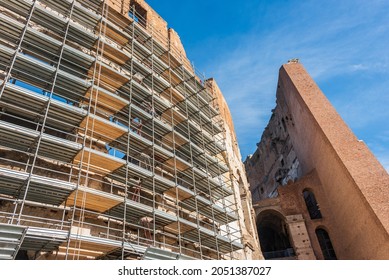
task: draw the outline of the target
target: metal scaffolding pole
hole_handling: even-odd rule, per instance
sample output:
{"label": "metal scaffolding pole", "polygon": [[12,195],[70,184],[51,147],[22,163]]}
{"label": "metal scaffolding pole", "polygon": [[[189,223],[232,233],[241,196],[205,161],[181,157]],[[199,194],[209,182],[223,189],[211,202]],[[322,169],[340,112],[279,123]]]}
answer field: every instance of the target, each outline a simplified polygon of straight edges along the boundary
{"label": "metal scaffolding pole", "polygon": [[[123,223],[122,244],[121,259],[123,260],[125,256],[125,243],[127,239],[126,236],[126,231],[127,217],[126,219],[127,210],[128,188],[129,182],[128,178],[129,174],[128,169],[130,149],[130,142],[131,138],[130,134],[131,130],[130,125],[131,127],[132,113],[132,107],[130,106],[132,103],[132,93],[133,95],[132,86],[132,82],[130,85],[129,98],[128,121],[127,139],[126,156],[126,170],[125,174],[126,178],[125,183],[124,206],[123,217]],[[131,65],[130,67],[132,75],[133,71],[134,43],[135,25],[135,21],[131,23],[132,31],[131,38],[132,36],[131,45]],[[132,12],[135,16],[135,6],[132,6]],[[139,190],[139,197],[141,194],[141,190]]]}
{"label": "metal scaffolding pole", "polygon": [[[82,146],[86,147],[87,143],[88,131],[90,118],[89,117],[91,113],[93,98],[93,91],[94,85],[96,81],[96,71],[97,73],[97,86],[100,82],[101,68],[101,64],[99,64],[99,68],[97,71],[97,63],[100,57],[102,57],[104,50],[104,42],[101,42],[101,34],[105,34],[103,24],[100,25],[95,61],[92,77],[91,88],[91,92],[87,111],[86,124],[83,138],[83,142]],[[81,153],[78,176],[77,181],[77,185],[74,198],[74,205],[72,213],[71,222],[67,242],[65,259],[68,259],[71,240],[72,229],[75,219],[79,190],[82,180],[82,174],[85,152],[85,148],[83,148]],[[89,176],[90,162],[91,153],[88,153],[88,158],[86,166],[85,179],[85,185],[87,185]],[[85,208],[86,192],[83,192],[82,205],[80,211],[80,220],[83,221],[83,215]],[[102,12],[101,23],[103,22],[104,15],[107,15],[107,10],[108,8],[104,0],[102,3]],[[93,136],[94,121],[95,119],[93,117],[92,123],[91,134],[89,142],[89,148],[91,148]],[[78,242],[78,258],[80,252],[81,242],[78,238],[78,232],[77,237],[75,243],[75,247]],[[95,101],[94,108],[96,108],[98,97],[98,91],[97,89]],[[73,259],[75,259],[76,255],[76,246],[74,252]],[[76,0],[73,0],[73,7]],[[102,52],[99,55],[99,50]]]}
{"label": "metal scaffolding pole", "polygon": [[[0,21],[4,29],[0,30],[0,70],[4,78],[0,90],[0,148],[7,156],[0,160],[0,199],[5,206],[0,205],[0,224],[8,219],[30,228],[20,249],[35,252],[35,258],[78,259],[124,259],[137,258],[156,250],[203,259],[224,258],[239,248],[234,239],[242,233],[233,224],[240,218],[230,211],[236,211],[235,199],[227,181],[221,178],[224,173],[231,172],[221,157],[222,146],[216,141],[224,136],[214,118],[219,113],[209,104],[211,96],[181,50],[174,45],[174,34],[161,32],[151,24],[142,5],[136,4],[128,11],[118,10],[105,0],[39,1],[20,0],[1,2]],[[21,15],[27,19],[22,23],[17,20]],[[34,230],[42,236],[37,242]]]}
{"label": "metal scaffolding pole", "polygon": [[28,13],[27,19],[25,24],[16,49],[11,61],[8,72],[7,73],[5,77],[1,86],[0,93],[0,100],[2,96],[6,85],[6,84],[11,77],[11,73],[15,63],[18,53],[22,51],[21,46],[23,42],[26,32],[30,22],[35,9],[36,1],[37,0],[33,0],[32,5]]}
{"label": "metal scaffolding pole", "polygon": [[[42,141],[42,137],[44,133],[48,114],[49,108],[50,108],[51,100],[57,80],[59,68],[60,68],[62,57],[70,24],[70,19],[72,15],[75,2],[75,0],[73,0],[70,10],[69,15],[69,19],[67,24],[62,42],[62,46],[60,52],[59,57],[55,71],[54,77],[52,83],[48,101],[46,107],[44,118],[41,127],[36,146],[36,151],[35,151],[31,167],[28,178],[26,183],[26,187],[22,203],[20,208],[19,215],[17,220],[17,224],[20,224],[20,219],[22,215],[23,211],[24,205],[27,195],[31,181],[31,179],[35,166],[40,146]],[[33,7],[31,14],[29,18],[31,18],[33,11]],[[32,6],[35,7],[35,1]],[[37,125],[38,130],[39,125]],[[24,31],[25,32],[26,28]]]}

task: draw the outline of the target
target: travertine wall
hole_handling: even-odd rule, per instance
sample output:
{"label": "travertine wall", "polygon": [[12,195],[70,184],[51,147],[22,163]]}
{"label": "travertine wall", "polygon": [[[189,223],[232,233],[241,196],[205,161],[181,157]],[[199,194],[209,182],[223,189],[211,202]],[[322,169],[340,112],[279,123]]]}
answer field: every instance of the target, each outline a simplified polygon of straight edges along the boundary
{"label": "travertine wall", "polygon": [[278,186],[287,184],[290,181],[294,181],[301,176],[301,171],[298,159],[293,148],[293,144],[286,129],[286,124],[292,122],[288,117],[284,117],[278,106],[274,110],[269,122],[262,135],[261,140],[257,145],[257,150],[245,160],[245,167],[250,185],[250,190],[252,194],[254,203],[260,200],[277,196],[278,192]]}
{"label": "travertine wall", "polygon": [[[209,148],[213,142],[209,135],[189,131],[194,127],[197,132],[203,126],[202,115],[191,124],[188,117],[209,101],[194,102],[184,109],[181,102],[189,96],[208,98],[194,76],[178,34],[149,6],[142,0],[110,0],[106,1],[82,1],[83,8],[78,7],[80,13],[69,21],[76,25],[77,34],[68,24],[64,33],[50,28],[67,21],[68,4],[58,1],[47,6],[39,3],[30,10],[35,27],[32,35],[26,37],[20,24],[10,24],[7,28],[15,31],[9,42],[6,30],[0,35],[8,39],[0,44],[5,50],[5,57],[11,58],[15,50],[8,48],[17,38],[23,45],[23,52],[18,55],[17,64],[2,68],[12,77],[2,98],[2,128],[0,156],[0,165],[8,168],[2,175],[0,210],[3,224],[19,217],[17,223],[26,226],[37,225],[46,232],[46,228],[63,230],[68,240],[59,250],[73,251],[91,258],[138,258],[150,244],[197,258],[260,258],[253,211],[230,114],[220,90],[216,95],[224,111],[226,135],[218,140],[226,145],[227,152],[222,156],[220,146]],[[227,204],[221,189],[222,171],[227,178],[224,182],[232,182],[234,195],[229,194],[231,205]],[[67,49],[73,64],[53,57],[51,49]],[[53,69],[47,70],[47,61],[58,65],[58,69],[66,68],[57,81],[52,81]],[[59,244],[51,244],[53,235],[42,236],[50,247],[37,248],[55,254]],[[18,4],[6,6],[9,14],[19,14]],[[213,163],[217,159],[226,162],[231,169]],[[194,161],[192,146],[203,159]],[[38,45],[43,39],[48,39],[43,50]],[[41,34],[47,27],[50,40]],[[83,19],[90,16],[92,24],[84,23]],[[82,68],[77,61],[77,56],[86,64]],[[29,67],[27,59],[34,59],[33,68]],[[237,254],[229,252],[242,247],[241,243],[245,245]],[[28,104],[30,99],[35,104],[29,111]],[[154,108],[147,101],[157,100]],[[157,55],[159,68],[153,67]],[[120,256],[115,254],[114,247],[122,252]],[[83,236],[89,240],[80,246]],[[160,209],[158,219],[153,209]],[[203,204],[206,209],[195,213]],[[69,48],[57,42],[60,38]],[[84,60],[76,54],[87,54]],[[168,96],[176,108],[172,109]],[[20,89],[8,90],[13,85]],[[194,147],[194,141],[203,148]],[[18,182],[8,184],[13,178]],[[178,181],[184,188],[177,188]],[[30,247],[23,247],[24,254]],[[186,85],[191,85],[192,89],[185,89]],[[213,154],[205,158],[204,153]],[[129,43],[133,46],[130,54]],[[153,152],[157,144],[158,152]]]}
{"label": "travertine wall", "polygon": [[[315,171],[313,171],[301,178],[294,183],[289,182],[289,184],[279,188],[278,205],[289,226],[290,239],[298,259],[323,259],[323,255],[321,251],[319,243],[316,237],[315,231],[318,226],[324,228],[332,234],[333,226],[330,219],[327,218],[331,215],[331,209],[329,204],[324,202],[322,187],[321,183]],[[303,190],[310,190],[315,194],[320,211],[324,217],[321,219],[311,219],[308,212],[303,195]],[[261,210],[261,204],[253,205],[259,214]],[[267,205],[267,200],[261,200],[262,205]],[[297,217],[298,217],[294,222],[293,219]],[[292,222],[294,226],[290,226]]]}
{"label": "travertine wall", "polygon": [[[249,190],[244,168],[241,159],[231,115],[226,102],[219,88],[214,80],[211,79],[207,81],[207,85],[215,94],[215,98],[214,105],[220,109],[221,116],[224,123],[226,138],[227,153],[224,154],[224,159],[229,165],[233,173],[232,179],[235,189],[235,195],[238,199],[240,205],[238,205],[244,243],[245,247],[245,251],[240,258],[255,259],[263,259],[262,254],[259,248],[259,244],[256,229],[254,212],[252,206],[251,194]],[[188,59],[183,45],[177,32],[168,26],[165,20],[160,16],[143,0],[110,0],[111,4],[108,4],[116,11],[120,13],[125,14],[135,6],[136,11],[145,13],[145,28],[164,46],[170,50],[170,55],[185,66],[188,70],[193,71],[192,66]]]}
{"label": "travertine wall", "polygon": [[237,141],[231,114],[226,101],[222,93],[214,79],[210,79],[206,81],[207,87],[209,87],[215,98],[215,106],[219,109],[223,122],[225,137],[226,152],[224,154],[224,159],[229,166],[231,171],[232,179],[234,186],[235,195],[238,199],[238,207],[240,219],[239,221],[243,236],[243,242],[245,246],[246,259],[263,259],[262,253],[261,253],[256,229],[255,214],[252,205],[252,200],[248,182],[243,164],[241,160],[241,156]]}
{"label": "travertine wall", "polygon": [[130,5],[130,1],[132,0],[107,0],[106,2],[109,7],[110,7],[119,13],[124,14],[128,13],[128,12]]}
{"label": "travertine wall", "polygon": [[143,17],[139,19],[140,24],[144,26],[157,41],[163,45],[178,62],[183,64],[188,70],[193,71],[191,64],[189,60],[186,55],[185,49],[177,32],[173,29],[168,27],[167,22],[152,8],[143,0],[108,0],[107,5],[116,12],[122,14],[127,15],[129,11],[134,11],[134,7],[137,15]]}
{"label": "travertine wall", "polygon": [[169,45],[171,53],[174,56],[178,59],[178,61],[182,63],[188,70],[192,70],[193,72],[192,66],[188,58],[187,58],[185,50],[180,38],[178,34],[174,29],[170,28],[168,29],[169,41]]}
{"label": "travertine wall", "polygon": [[[277,106],[275,111],[285,120],[285,126],[295,153],[299,162],[297,179],[314,172],[315,179],[301,179],[295,183],[303,183],[278,188],[280,203],[286,215],[291,214],[302,213],[305,218],[315,253],[318,258],[322,258],[314,233],[315,228],[322,225],[329,233],[338,259],[389,259],[389,176],[385,170],[363,142],[359,141],[347,126],[305,70],[300,63],[290,63],[283,66],[280,71],[277,94]],[[312,189],[320,206],[323,218],[318,221],[311,221],[306,215],[306,210],[299,206],[302,202],[302,192],[304,188]],[[264,163],[257,163],[255,158],[246,162],[246,168],[249,163],[253,166]],[[265,164],[265,175],[270,171],[273,165]],[[270,140],[266,136],[261,142]],[[260,143],[259,147],[267,146],[264,143]],[[266,199],[260,203],[266,203]]]}
{"label": "travertine wall", "polygon": [[[287,231],[290,242],[296,254],[296,259],[304,260],[305,259],[324,259],[314,230],[319,226],[323,227],[332,232],[332,226],[329,224],[328,219],[312,220],[309,216],[302,193],[308,188],[320,197],[321,193],[320,188],[320,183],[315,172],[310,173],[294,183],[289,182],[288,184],[278,189],[278,196],[273,198],[264,199],[257,202],[253,205],[257,217],[260,219],[262,213],[269,211],[275,211],[280,214],[287,225]],[[329,209],[321,205],[322,199],[318,199],[321,211],[324,217],[328,216]],[[257,220],[258,225],[261,220]]]}
{"label": "travertine wall", "polygon": [[293,235],[292,241],[292,245],[295,251],[297,258],[301,260],[311,260],[316,259],[313,252],[311,245],[310,238],[303,218],[301,214],[286,216],[287,223],[289,232],[292,237]]}

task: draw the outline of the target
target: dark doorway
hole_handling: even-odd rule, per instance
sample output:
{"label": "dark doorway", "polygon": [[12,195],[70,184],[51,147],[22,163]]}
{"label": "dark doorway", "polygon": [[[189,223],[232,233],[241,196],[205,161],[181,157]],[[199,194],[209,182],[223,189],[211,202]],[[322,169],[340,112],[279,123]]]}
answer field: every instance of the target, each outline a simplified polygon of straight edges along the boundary
{"label": "dark doorway", "polygon": [[286,224],[283,218],[279,214],[272,211],[265,211],[259,215],[258,220],[257,227],[262,251],[264,255],[265,259],[279,259],[294,256],[295,254],[290,242]]}

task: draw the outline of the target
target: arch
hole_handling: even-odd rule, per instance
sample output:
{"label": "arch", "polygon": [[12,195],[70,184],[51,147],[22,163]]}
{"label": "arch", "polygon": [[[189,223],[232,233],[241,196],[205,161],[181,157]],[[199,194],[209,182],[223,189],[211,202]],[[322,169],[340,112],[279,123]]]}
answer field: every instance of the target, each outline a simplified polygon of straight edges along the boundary
{"label": "arch", "polygon": [[239,190],[241,194],[242,196],[242,194],[246,194],[247,192],[244,185],[242,178],[239,174],[239,169],[238,171],[238,176],[237,181],[239,186]]}
{"label": "arch", "polygon": [[331,240],[327,231],[322,227],[319,227],[315,229],[316,236],[320,245],[323,256],[325,260],[336,260],[337,258],[335,251],[332,244]]}
{"label": "arch", "polygon": [[276,259],[281,258],[290,257],[295,255],[294,251],[291,245],[290,238],[287,227],[286,221],[283,215],[277,211],[268,209],[263,211],[258,215],[257,222],[257,227],[261,248],[265,259]]}
{"label": "arch", "polygon": [[320,212],[319,206],[315,197],[314,193],[309,189],[304,189],[303,192],[303,197],[309,214],[311,219],[321,219],[322,217],[321,210]]}

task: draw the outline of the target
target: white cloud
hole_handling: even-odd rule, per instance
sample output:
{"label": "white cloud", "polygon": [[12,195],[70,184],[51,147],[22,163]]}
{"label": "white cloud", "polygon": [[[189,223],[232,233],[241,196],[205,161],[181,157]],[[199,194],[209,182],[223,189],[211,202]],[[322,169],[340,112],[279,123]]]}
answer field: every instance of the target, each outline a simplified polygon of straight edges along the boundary
{"label": "white cloud", "polygon": [[[259,139],[275,105],[276,86],[279,66],[291,58],[298,57],[311,75],[318,83],[333,84],[342,82],[333,80],[338,77],[352,73],[380,74],[388,72],[389,56],[386,49],[389,44],[387,13],[389,6],[386,1],[328,1],[321,3],[322,7],[317,7],[316,1],[292,1],[294,5],[273,7],[277,17],[283,24],[269,30],[261,22],[245,33],[224,39],[233,45],[223,45],[223,40],[218,41],[218,53],[215,59],[209,61],[208,69],[213,69],[208,75],[215,77],[225,96],[232,113],[243,157],[255,150],[255,144]],[[353,80],[352,92],[345,92],[333,98],[335,105],[350,126],[362,128],[383,117],[388,117],[387,107],[389,94],[387,94],[388,82],[377,79],[375,84],[359,86],[357,80]],[[271,19],[273,11],[269,11],[262,16]],[[257,11],[263,11],[260,6]],[[385,92],[386,99],[382,100]]]}
{"label": "white cloud", "polygon": [[355,65],[351,65],[352,71],[368,70],[369,68],[368,66],[361,64],[353,64]]}

